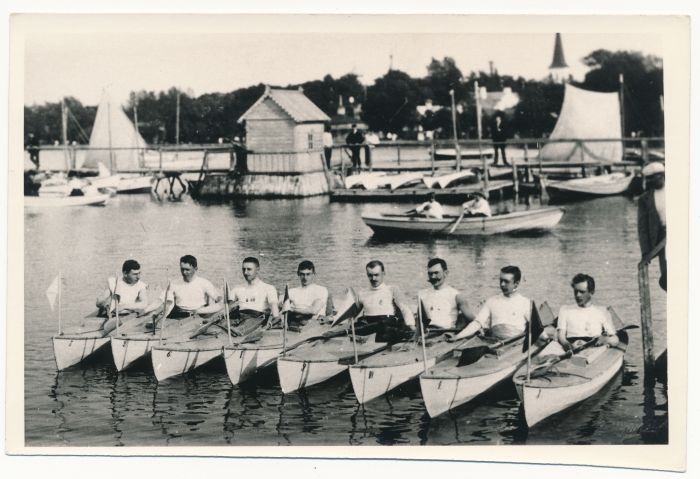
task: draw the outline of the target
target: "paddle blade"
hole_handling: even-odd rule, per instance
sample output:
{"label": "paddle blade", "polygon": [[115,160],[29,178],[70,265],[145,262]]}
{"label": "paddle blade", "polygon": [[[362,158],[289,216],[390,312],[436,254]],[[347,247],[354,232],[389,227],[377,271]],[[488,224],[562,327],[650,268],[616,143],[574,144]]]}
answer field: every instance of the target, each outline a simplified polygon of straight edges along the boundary
{"label": "paddle blade", "polygon": [[282,304],[281,313],[285,313],[290,311],[291,309],[291,301],[290,301],[288,285],[285,284],[285,288],[283,300]]}
{"label": "paddle blade", "polygon": [[556,319],[551,308],[549,304],[545,300],[542,304],[539,309],[539,314],[542,325],[544,326],[555,325]]}
{"label": "paddle blade", "polygon": [[333,317],[331,324],[331,327],[349,318],[353,318],[359,314],[360,309],[355,292],[350,287],[347,291],[345,296],[336,304],[337,312]]}
{"label": "paddle blade", "polygon": [[477,361],[486,354],[490,351],[490,347],[486,346],[478,346],[476,347],[470,348],[462,350],[461,354],[459,358],[457,366],[459,367],[475,363]]}
{"label": "paddle blade", "polygon": [[418,303],[418,308],[419,318],[422,320],[424,331],[428,332],[428,327],[431,322],[431,320],[427,314],[424,303],[423,302],[421,298],[419,296]]}
{"label": "paddle blade", "polygon": [[544,326],[541,319],[539,312],[535,305],[534,300],[531,304],[531,315],[530,320],[527,325],[528,328],[530,328],[529,341],[524,341],[523,346],[523,352],[526,352],[531,345],[537,340],[544,330]]}
{"label": "paddle blade", "polygon": [[626,326],[611,306],[608,306],[607,310],[611,316],[612,321],[614,326],[616,330],[620,330],[624,328]]}

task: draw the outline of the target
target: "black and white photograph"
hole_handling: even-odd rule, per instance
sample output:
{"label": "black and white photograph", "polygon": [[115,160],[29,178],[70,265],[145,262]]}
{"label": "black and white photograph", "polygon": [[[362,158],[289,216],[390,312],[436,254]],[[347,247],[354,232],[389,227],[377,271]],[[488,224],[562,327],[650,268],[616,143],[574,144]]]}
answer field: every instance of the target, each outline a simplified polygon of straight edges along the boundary
{"label": "black and white photograph", "polygon": [[[215,447],[213,455],[251,455],[251,445],[271,455],[325,456],[435,457],[445,454],[471,460],[510,461],[555,462],[680,470],[686,459],[689,67],[688,18],[667,16],[537,17],[310,15],[92,15],[24,14],[10,18],[9,296],[8,369],[8,442],[19,453],[187,454],[191,447]],[[620,455],[592,457],[587,446],[622,446]],[[539,446],[574,446],[550,460]]]}

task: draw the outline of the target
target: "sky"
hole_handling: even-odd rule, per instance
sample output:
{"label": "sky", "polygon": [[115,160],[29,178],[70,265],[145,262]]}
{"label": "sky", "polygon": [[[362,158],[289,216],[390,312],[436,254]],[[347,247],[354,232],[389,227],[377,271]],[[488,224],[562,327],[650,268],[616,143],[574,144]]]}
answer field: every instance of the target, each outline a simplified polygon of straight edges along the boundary
{"label": "sky", "polygon": [[[472,71],[488,71],[491,60],[499,73],[536,79],[546,78],[552,57],[555,33],[513,34],[478,33],[264,33],[161,33],[112,31],[103,33],[52,33],[28,36],[25,45],[25,105],[60,101],[61,96],[73,96],[86,105],[96,105],[105,87],[117,101],[126,102],[129,92],[137,90],[158,91],[176,87],[196,95],[213,92],[225,92],[260,83],[279,85],[293,84],[321,78],[327,74],[338,77],[350,72],[359,75],[361,83],[370,85],[391,66],[414,76],[424,76],[431,58],[453,57],[464,75]],[[580,59],[596,49],[631,50],[662,57],[662,49],[658,37],[652,34],[601,34],[563,33],[565,58],[575,79],[582,79],[586,70]]]}

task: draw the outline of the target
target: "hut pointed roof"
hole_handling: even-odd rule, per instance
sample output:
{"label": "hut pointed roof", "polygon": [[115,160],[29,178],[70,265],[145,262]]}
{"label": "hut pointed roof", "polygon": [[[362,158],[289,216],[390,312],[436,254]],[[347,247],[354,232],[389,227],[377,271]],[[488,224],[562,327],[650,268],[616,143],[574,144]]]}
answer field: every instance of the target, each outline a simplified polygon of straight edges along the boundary
{"label": "hut pointed roof", "polygon": [[274,89],[267,86],[263,95],[237,120],[240,122],[244,121],[255,108],[264,101],[269,98],[286,113],[297,123],[318,122],[327,122],[331,119],[307,97],[306,97],[301,89],[297,90]]}
{"label": "hut pointed roof", "polygon": [[551,69],[558,68],[569,68],[565,60],[562,41],[560,33],[556,33],[555,40],[554,50],[552,62],[549,68]]}

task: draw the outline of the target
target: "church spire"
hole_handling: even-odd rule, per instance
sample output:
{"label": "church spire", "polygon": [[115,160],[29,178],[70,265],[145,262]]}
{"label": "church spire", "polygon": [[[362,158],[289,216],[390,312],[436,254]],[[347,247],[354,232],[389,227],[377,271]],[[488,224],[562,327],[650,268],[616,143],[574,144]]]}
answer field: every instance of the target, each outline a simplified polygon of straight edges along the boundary
{"label": "church spire", "polygon": [[551,69],[560,68],[568,68],[564,55],[563,46],[560,33],[556,33],[554,49],[552,62],[549,68]]}

